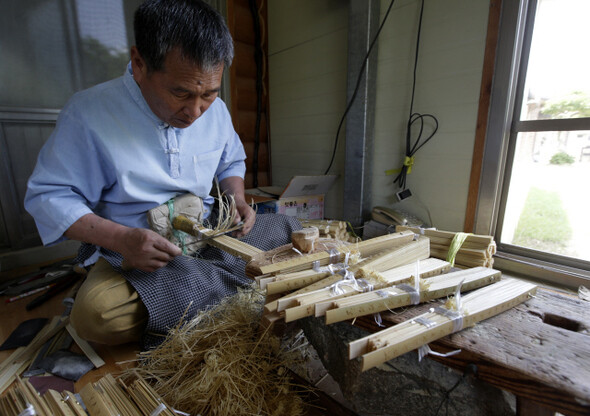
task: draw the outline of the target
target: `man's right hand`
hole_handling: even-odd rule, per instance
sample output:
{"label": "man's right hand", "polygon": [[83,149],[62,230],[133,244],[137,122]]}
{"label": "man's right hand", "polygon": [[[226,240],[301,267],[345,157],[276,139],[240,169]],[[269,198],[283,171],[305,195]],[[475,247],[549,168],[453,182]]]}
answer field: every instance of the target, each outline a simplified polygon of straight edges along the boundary
{"label": "man's right hand", "polygon": [[152,272],[166,265],[175,257],[182,254],[182,250],[172,243],[152,230],[140,228],[131,228],[100,217],[94,214],[87,214],[79,219],[66,230],[65,236],[71,239],[90,243],[120,253],[124,259],[122,267],[129,269],[137,269],[147,272]]}
{"label": "man's right hand", "polygon": [[124,270],[138,269],[147,272],[151,272],[165,266],[175,257],[182,254],[182,250],[178,247],[157,233],[151,230],[139,228],[129,228],[124,235],[124,239],[122,247],[120,251],[124,258],[122,266]]}

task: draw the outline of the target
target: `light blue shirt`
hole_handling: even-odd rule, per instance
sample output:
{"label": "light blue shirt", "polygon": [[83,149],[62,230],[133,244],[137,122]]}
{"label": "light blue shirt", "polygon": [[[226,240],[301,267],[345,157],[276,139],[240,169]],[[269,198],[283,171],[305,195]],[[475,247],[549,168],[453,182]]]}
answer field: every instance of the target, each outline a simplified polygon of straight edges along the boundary
{"label": "light blue shirt", "polygon": [[65,239],[63,233],[77,220],[90,212],[130,227],[148,228],[146,212],[179,194],[190,192],[204,199],[207,217],[214,199],[209,195],[215,175],[219,181],[232,176],[245,177],[245,153],[225,105],[219,97],[190,127],[182,129],[172,127],[158,119],[148,106],[133,78],[129,64],[124,76],[75,94],[61,111],[54,131],[40,152],[35,170],[29,180],[24,207],[34,218],[44,245],[52,244]]}

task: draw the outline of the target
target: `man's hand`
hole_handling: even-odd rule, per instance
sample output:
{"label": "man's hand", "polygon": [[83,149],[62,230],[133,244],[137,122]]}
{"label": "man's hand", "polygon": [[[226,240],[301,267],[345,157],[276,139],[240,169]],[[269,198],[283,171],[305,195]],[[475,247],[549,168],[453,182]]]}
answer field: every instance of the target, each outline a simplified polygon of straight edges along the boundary
{"label": "man's hand", "polygon": [[129,228],[124,235],[122,247],[120,251],[124,258],[122,267],[127,270],[136,268],[146,272],[151,272],[165,266],[175,257],[182,254],[182,250],[178,247],[157,233],[151,230],[139,228]]}
{"label": "man's hand", "polygon": [[244,201],[236,202],[236,216],[235,223],[242,221],[244,222],[244,226],[240,230],[236,232],[235,237],[238,238],[243,236],[249,233],[253,227],[256,219],[256,214],[252,207]]}
{"label": "man's hand", "polygon": [[233,195],[236,206],[236,218],[235,223],[242,221],[244,222],[244,227],[236,233],[235,237],[241,237],[249,233],[254,225],[256,216],[256,214],[252,207],[246,202],[244,192],[244,180],[240,177],[228,177],[221,181],[220,184],[221,189],[226,195]]}
{"label": "man's hand", "polygon": [[183,253],[181,249],[163,237],[151,230],[140,228],[131,228],[100,217],[94,214],[87,214],[79,219],[66,230],[65,236],[74,240],[82,241],[112,250],[122,254],[124,259],[122,267],[126,269],[136,268],[146,272],[151,272],[165,265],[175,257]]}

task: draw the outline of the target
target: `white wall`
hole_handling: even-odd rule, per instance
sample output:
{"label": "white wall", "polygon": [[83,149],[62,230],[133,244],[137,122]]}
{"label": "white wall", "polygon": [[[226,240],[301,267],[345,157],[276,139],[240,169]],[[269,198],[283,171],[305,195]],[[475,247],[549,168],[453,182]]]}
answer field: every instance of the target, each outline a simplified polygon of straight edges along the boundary
{"label": "white wall", "polygon": [[[428,220],[427,212],[421,207],[427,206],[435,226],[449,230],[462,230],[466,205],[476,122],[489,4],[489,0],[426,0],[423,20],[414,111],[433,114],[439,119],[439,132],[416,155],[416,162],[406,182],[415,196],[403,202],[401,207]],[[293,174],[322,174],[328,165],[338,123],[345,107],[348,0],[308,0],[302,1],[274,0],[269,3],[269,61],[271,134],[273,181],[277,185],[284,185]],[[405,127],[409,111],[414,52],[420,2],[416,0],[397,0],[379,38],[376,99],[374,164],[373,169],[373,205],[393,206],[397,189],[392,183],[395,176],[385,176],[385,170],[401,167],[405,145]],[[342,214],[342,183],[341,179],[327,195],[326,217],[337,218]],[[332,173],[343,173],[344,130],[340,138],[341,144]],[[381,0],[381,19],[389,5],[389,0]]]}
{"label": "white wall", "polygon": [[[327,168],[331,157],[336,130],[345,108],[346,98],[348,1],[338,0],[273,0],[268,3],[268,42],[271,154],[273,185],[285,186],[293,175],[314,175],[323,174]],[[326,197],[326,217],[341,218],[343,194],[341,176]],[[337,160],[330,173],[341,173],[344,147],[339,145]],[[344,130],[339,140],[344,144]]]}

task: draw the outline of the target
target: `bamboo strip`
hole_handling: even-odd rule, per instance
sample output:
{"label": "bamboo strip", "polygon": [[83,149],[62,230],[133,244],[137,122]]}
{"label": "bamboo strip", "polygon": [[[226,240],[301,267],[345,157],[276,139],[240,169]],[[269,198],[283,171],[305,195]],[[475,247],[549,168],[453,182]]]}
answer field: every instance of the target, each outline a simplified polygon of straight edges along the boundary
{"label": "bamboo strip", "polygon": [[123,383],[124,387],[145,415],[151,415],[160,404],[164,404],[164,409],[158,414],[162,416],[175,416],[174,412],[170,408],[142,378],[139,377],[130,382]]}
{"label": "bamboo strip", "polygon": [[[486,259],[492,257],[487,250],[479,249],[472,249],[461,247],[457,252],[457,256],[468,257],[474,259]],[[446,257],[449,247],[438,244],[433,243],[432,240],[430,241],[431,252],[438,251]]]}
{"label": "bamboo strip", "polygon": [[[302,288],[325,278],[332,274],[329,272],[317,272],[313,270],[303,270],[305,271],[295,272],[277,276],[272,282],[268,282],[265,286],[268,294],[275,294],[287,292]],[[263,288],[263,284],[259,287]]]}
{"label": "bamboo strip", "polygon": [[77,400],[73,392],[66,391],[62,391],[62,396],[63,400],[71,409],[75,416],[87,416],[86,412],[81,405]]}
{"label": "bamboo strip", "polygon": [[[226,235],[223,235],[212,239],[207,240],[206,243],[227,252],[248,262],[264,251]],[[196,237],[211,235],[215,234],[215,231],[199,225],[182,215],[178,215],[173,219],[172,224],[175,229],[185,232]]]}
{"label": "bamboo strip", "polygon": [[76,416],[76,414],[71,410],[70,406],[63,401],[61,394],[54,390],[50,389],[44,393],[43,398],[46,402],[51,410],[53,415],[70,416]]}
{"label": "bamboo strip", "polygon": [[18,347],[0,366],[0,394],[4,392],[12,383],[16,375],[19,374],[19,370],[23,363],[15,360],[22,352],[26,347]]}
{"label": "bamboo strip", "polygon": [[[469,256],[466,256],[460,253],[455,256],[455,265],[461,265],[465,266],[470,267],[486,266],[489,262],[490,258],[477,258]],[[446,257],[446,253],[435,249],[431,249],[431,256],[442,259]]]}
{"label": "bamboo strip", "polygon": [[34,407],[36,412],[38,416],[52,416],[51,411],[46,402],[42,398],[37,391],[33,386],[28,380],[23,380],[17,376],[15,388],[19,389],[22,393]]}
{"label": "bamboo strip", "polygon": [[89,383],[81,389],[79,393],[90,415],[95,416],[103,416],[118,415],[119,413],[114,404],[102,389],[102,388],[94,383]]}
{"label": "bamboo strip", "polygon": [[[349,268],[349,272],[356,273],[363,267],[378,272],[384,271],[405,264],[413,263],[417,260],[423,260],[429,257],[429,241],[423,237],[407,244],[388,251],[360,263]],[[301,305],[298,309],[293,310],[289,313],[290,319],[299,319],[303,317],[313,315],[315,308],[311,305]],[[343,276],[336,274],[316,283],[318,285],[323,284],[315,289],[311,285],[306,287],[306,292],[312,292],[313,290],[322,289],[327,287],[342,280]],[[288,308],[292,308],[296,306],[298,302],[297,298],[301,295],[297,293],[286,298],[279,299],[277,305],[277,311],[281,311]]]}
{"label": "bamboo strip", "polygon": [[110,398],[122,416],[133,416],[139,414],[140,412],[137,406],[128,397],[124,392],[122,386],[118,384],[111,374],[107,374],[97,382],[97,383]]}
{"label": "bamboo strip", "polygon": [[[491,251],[492,244],[491,243],[487,245],[483,244],[479,242],[467,241],[467,240],[462,244],[461,248],[477,250],[482,250],[486,251],[488,256],[494,254]],[[431,245],[444,247],[448,250],[452,240],[445,238],[439,238],[435,236],[427,236],[431,241]]]}
{"label": "bamboo strip", "polygon": [[[0,414],[8,416],[26,414],[34,414],[38,416],[54,416],[55,413],[50,410],[50,409],[43,399],[28,382],[24,382],[20,377],[16,377],[16,381],[14,385],[0,397]],[[30,413],[30,405],[34,409],[34,413]],[[28,383],[30,387],[30,390],[26,384]]]}
{"label": "bamboo strip", "polygon": [[[349,343],[349,359],[361,356],[361,370],[365,371],[378,365],[435,340],[452,333],[454,324],[451,319],[435,312],[428,312],[420,316],[371,335]],[[496,315],[525,301],[536,292],[536,285],[515,279],[504,279],[499,282],[474,291],[467,295],[462,297],[463,311],[463,328],[469,327],[480,321]],[[428,328],[417,322],[418,318],[425,319],[433,323],[432,327]]]}
{"label": "bamboo strip", "polygon": [[96,352],[91,346],[88,342],[80,337],[72,326],[69,323],[65,326],[68,332],[78,346],[86,356],[93,364],[97,368],[98,368],[106,364],[104,361]]}
{"label": "bamboo strip", "polygon": [[[394,286],[383,290],[387,296],[385,297],[375,291],[344,298],[333,302],[333,308],[325,311],[326,323],[329,324],[393,309],[411,304],[411,296],[406,291]],[[501,272],[484,267],[478,267],[471,269],[463,270],[433,277],[427,280],[428,287],[420,292],[420,303],[450,295],[454,293],[458,284],[463,280],[462,291],[467,291],[479,288],[501,280]]]}

